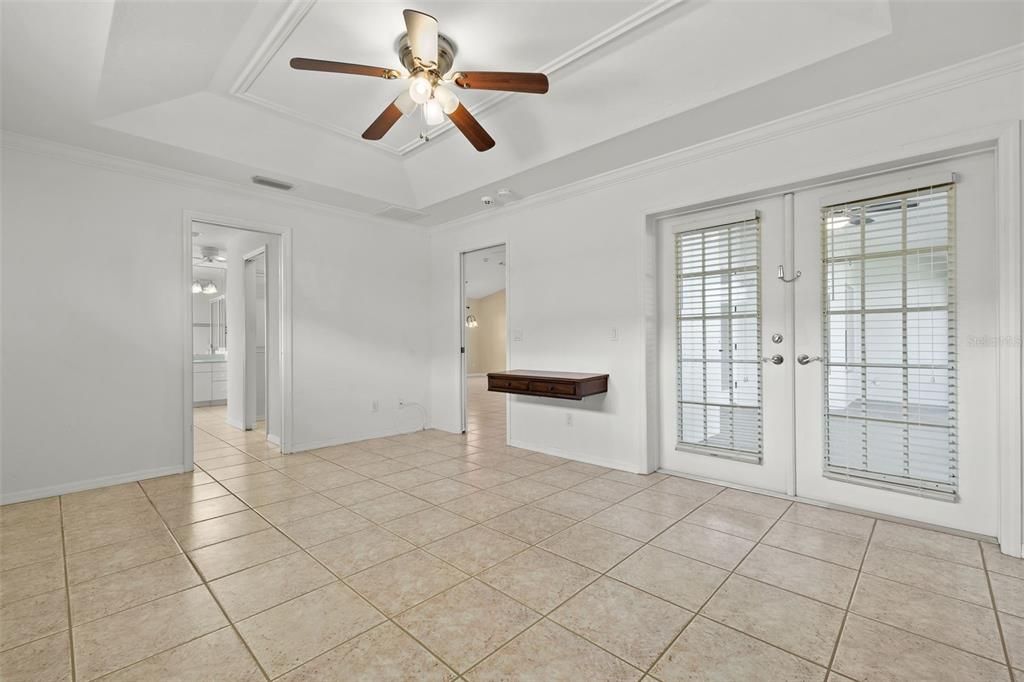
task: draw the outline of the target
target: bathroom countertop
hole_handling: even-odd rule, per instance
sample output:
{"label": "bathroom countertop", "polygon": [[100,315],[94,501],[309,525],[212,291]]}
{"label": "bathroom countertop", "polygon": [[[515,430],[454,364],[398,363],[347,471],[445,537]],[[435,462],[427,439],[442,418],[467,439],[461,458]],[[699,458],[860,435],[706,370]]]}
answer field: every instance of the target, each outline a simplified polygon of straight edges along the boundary
{"label": "bathroom countertop", "polygon": [[210,363],[223,363],[227,360],[226,356],[220,355],[214,356],[193,356],[193,364]]}

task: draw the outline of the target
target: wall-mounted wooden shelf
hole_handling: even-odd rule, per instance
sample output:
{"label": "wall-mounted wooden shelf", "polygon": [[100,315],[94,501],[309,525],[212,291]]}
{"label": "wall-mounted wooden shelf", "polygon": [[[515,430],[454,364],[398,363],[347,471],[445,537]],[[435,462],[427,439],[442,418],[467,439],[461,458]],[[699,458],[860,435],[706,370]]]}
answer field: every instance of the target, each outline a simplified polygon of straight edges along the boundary
{"label": "wall-mounted wooden shelf", "polygon": [[607,393],[609,374],[597,374],[566,372],[551,372],[531,370],[511,370],[504,372],[488,373],[488,391],[576,400],[592,395]]}

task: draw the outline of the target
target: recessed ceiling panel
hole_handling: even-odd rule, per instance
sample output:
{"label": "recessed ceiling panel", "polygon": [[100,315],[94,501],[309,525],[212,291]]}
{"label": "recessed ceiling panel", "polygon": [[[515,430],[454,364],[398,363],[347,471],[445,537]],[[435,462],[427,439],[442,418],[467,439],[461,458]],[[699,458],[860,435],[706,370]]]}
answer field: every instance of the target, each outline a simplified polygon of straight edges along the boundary
{"label": "recessed ceiling panel", "polygon": [[[397,38],[405,31],[402,12],[407,6],[436,16],[441,32],[457,43],[456,70],[540,71],[549,64],[566,62],[629,23],[633,17],[669,2],[428,2],[420,4],[327,2],[322,0],[310,6],[295,6],[293,21],[282,23],[282,35],[269,42],[267,51],[255,58],[251,75],[240,86],[235,94],[356,139],[405,86],[405,81],[291,70],[288,63],[292,57],[307,57],[393,68],[401,68],[394,46]],[[398,154],[414,149],[425,129],[418,111],[400,120],[383,141],[373,143]],[[471,110],[495,98],[497,93],[458,91],[459,96]]]}

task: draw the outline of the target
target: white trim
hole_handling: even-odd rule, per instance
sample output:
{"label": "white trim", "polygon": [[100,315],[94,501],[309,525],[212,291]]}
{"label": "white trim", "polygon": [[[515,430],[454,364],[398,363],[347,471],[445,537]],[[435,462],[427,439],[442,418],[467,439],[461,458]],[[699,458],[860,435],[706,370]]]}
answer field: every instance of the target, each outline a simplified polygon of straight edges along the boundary
{"label": "white trim", "polygon": [[194,354],[193,307],[193,296],[190,284],[193,276],[192,265],[192,221],[186,217],[182,222],[183,255],[182,284],[181,288],[184,298],[184,319],[182,324],[183,342],[183,365],[185,369],[183,377],[183,434],[182,471],[190,471],[194,470],[194,434],[193,411],[195,406],[194,397],[194,371],[193,360]]}
{"label": "white trim", "polygon": [[[645,215],[641,221],[640,278],[640,292],[641,328],[645,343],[639,370],[641,398],[639,402],[641,427],[639,435],[640,450],[644,455],[643,473],[655,472],[661,463],[659,394],[660,386],[658,339],[659,301],[660,294],[658,284],[659,275],[657,241],[659,220]],[[656,342],[653,346],[650,342],[651,338]]]}
{"label": "white trim", "polygon": [[[459,312],[458,323],[460,327],[460,348],[466,349],[465,319],[466,315],[465,268],[465,255],[502,246],[505,250],[505,289],[506,353],[506,369],[511,369],[511,352],[512,336],[510,283],[511,279],[510,240],[506,240],[488,245],[457,251],[459,278]],[[468,352],[462,352],[459,359],[460,395],[460,433],[467,433],[468,389],[466,381],[469,376],[487,376],[485,375],[469,375],[467,360]],[[506,394],[505,399],[506,433],[506,445],[511,443],[511,396]]]}
{"label": "white trim", "polygon": [[0,505],[4,505],[31,500],[72,493],[87,490],[171,475],[184,473],[191,470],[180,466],[172,466],[145,470],[130,473],[108,476],[15,492],[0,496]]}
{"label": "white trim", "polygon": [[394,220],[372,213],[367,213],[274,190],[261,189],[251,184],[237,183],[139,160],[4,130],[0,139],[1,148],[125,174],[146,179],[169,183],[188,188],[197,188],[213,191],[228,192],[265,201],[319,212],[335,216],[344,216],[355,220],[388,226],[419,234],[426,228],[412,223]]}
{"label": "white trim", "polygon": [[509,446],[543,454],[551,455],[578,462],[597,465],[616,470],[639,474],[645,474],[649,472],[641,471],[642,467],[636,467],[620,461],[573,452],[510,439],[508,443]]}
{"label": "white trim", "polygon": [[[185,250],[188,254],[189,264],[182,287],[189,292],[187,311],[186,344],[187,357],[184,395],[187,400],[185,419],[186,443],[186,457],[192,458],[193,427],[191,406],[192,384],[191,292],[187,284],[191,282],[192,224],[198,222],[251,232],[257,232],[279,236],[279,290],[280,310],[279,334],[281,393],[280,401],[281,421],[280,447],[283,455],[295,451],[292,443],[293,417],[292,297],[291,229],[189,210],[183,210],[183,229],[185,237]],[[244,426],[227,419],[228,426],[244,431]]]}
{"label": "white trim", "polygon": [[239,431],[243,432],[247,431],[242,423],[232,419],[226,417],[225,423],[229,426]]}
{"label": "white trim", "polygon": [[459,299],[460,303],[457,321],[460,331],[459,341],[460,345],[459,366],[459,397],[460,403],[459,432],[465,434],[467,429],[468,393],[467,379],[468,373],[468,361],[467,336],[465,322],[467,315],[465,276],[465,262],[466,252],[459,252],[458,257],[459,285]]}
{"label": "white trim", "polygon": [[[245,269],[249,261],[253,260],[262,254],[265,260],[264,287],[265,328],[269,318],[269,297],[266,291],[266,273],[267,269],[266,256],[267,246],[265,244],[242,256],[243,277],[243,317],[240,346],[242,350],[242,404],[243,430],[249,431],[247,420],[249,415],[248,394],[248,351],[246,329],[248,321],[248,306],[244,304],[247,300],[245,288]],[[266,352],[266,333],[264,339],[264,371],[265,397],[269,400],[269,358]],[[269,404],[264,404],[264,421],[269,424]],[[258,420],[257,415],[253,418],[253,429]]]}
{"label": "white trim", "polygon": [[[791,277],[796,277],[795,252],[795,194],[787,191],[782,198],[783,206],[784,252],[785,266]],[[786,492],[790,495],[796,495],[797,463],[795,448],[797,435],[795,404],[791,401],[788,411],[790,411],[785,442],[794,448],[794,456],[790,458],[785,477]],[[790,290],[784,298],[783,323],[783,344],[781,348],[791,352],[795,350],[796,328],[795,293]],[[795,396],[797,362],[792,358],[787,364],[787,390]],[[768,347],[767,343],[763,340],[763,347]],[[770,335],[766,335],[769,341]]]}
{"label": "white trim", "polygon": [[[771,141],[805,133],[810,130],[868,114],[901,103],[913,101],[1011,73],[1024,70],[1024,43],[862,93],[858,94],[674,151],[534,194],[503,207],[503,213],[518,212],[534,206],[594,192],[654,174],[728,154]],[[485,218],[491,213],[487,208],[426,228],[431,232],[444,232]],[[931,149],[936,145],[933,139],[917,145],[908,145],[901,154],[901,158],[912,158],[919,153],[912,150],[916,147]],[[707,197],[707,202],[712,205],[724,205],[729,195]],[[944,149],[951,149],[965,143],[945,144]],[[860,161],[861,168],[876,162]],[[812,176],[824,177],[827,173],[811,173]],[[665,206],[662,211],[674,210],[672,206]],[[792,182],[784,187],[793,189]]]}
{"label": "white trim", "polygon": [[1023,121],[1018,121],[1000,136],[996,144],[999,259],[998,359],[999,365],[998,406],[999,414],[998,446],[999,460],[999,541],[1002,553],[1018,557],[1022,542],[1022,441],[1022,344],[1022,306],[1024,299],[1022,288],[1022,193]]}
{"label": "white trim", "polygon": [[[378,438],[386,438],[416,433],[420,433],[428,429],[416,428],[412,430],[396,433],[392,430],[376,430],[355,439],[349,438],[334,438],[308,442],[293,444],[291,452],[298,453],[342,445],[348,445]],[[455,435],[458,433],[443,429],[436,429],[432,427],[427,427],[431,430],[436,430]],[[413,403],[407,403],[409,406]]]}

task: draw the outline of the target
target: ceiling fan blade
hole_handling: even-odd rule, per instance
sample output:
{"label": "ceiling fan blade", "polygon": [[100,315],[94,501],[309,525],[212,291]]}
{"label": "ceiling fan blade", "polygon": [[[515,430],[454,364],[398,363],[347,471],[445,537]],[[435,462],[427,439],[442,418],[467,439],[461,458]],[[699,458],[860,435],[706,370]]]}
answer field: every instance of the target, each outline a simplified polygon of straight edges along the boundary
{"label": "ceiling fan blade", "polygon": [[548,92],[549,85],[547,75],[538,73],[504,72],[461,72],[456,74],[454,80],[455,84],[464,89],[492,90],[524,93],[543,94]]}
{"label": "ceiling fan blade", "polygon": [[464,105],[459,103],[456,109],[450,113],[448,115],[454,125],[458,128],[477,150],[482,152],[490,149],[495,146],[495,141],[491,137]]}
{"label": "ceiling fan blade", "polygon": [[425,65],[429,64],[438,65],[438,22],[433,16],[414,10],[405,9],[403,14],[406,25],[409,43],[413,56]]}
{"label": "ceiling fan blade", "polygon": [[381,140],[385,135],[403,115],[403,111],[396,105],[397,100],[389,104],[384,110],[362,134],[362,139],[373,140]]}
{"label": "ceiling fan blade", "polygon": [[293,69],[378,77],[389,79],[399,78],[401,74],[395,69],[356,64],[337,62],[325,60],[298,57],[290,59],[290,65]]}

